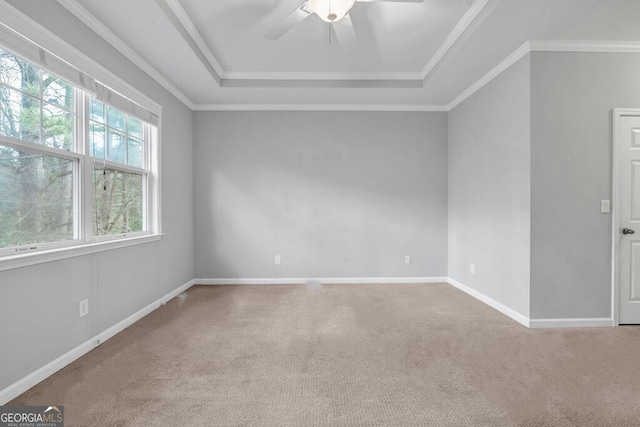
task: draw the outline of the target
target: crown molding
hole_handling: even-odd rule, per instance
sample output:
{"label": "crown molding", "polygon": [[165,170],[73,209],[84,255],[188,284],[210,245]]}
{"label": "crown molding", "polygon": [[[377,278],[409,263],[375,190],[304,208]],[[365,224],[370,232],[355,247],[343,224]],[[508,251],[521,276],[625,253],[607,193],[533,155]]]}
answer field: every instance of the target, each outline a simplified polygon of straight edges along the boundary
{"label": "crown molding", "polygon": [[188,108],[193,109],[194,103],[181,91],[174,85],[169,80],[146,61],[134,50],[127,45],[124,41],[117,36],[92,14],[75,0],[56,0],[60,4],[80,20],[92,30],[148,75],[170,93],[183,103]]}
{"label": "crown molding", "polygon": [[471,96],[487,84],[530,52],[530,42],[525,42],[522,46],[517,49],[501,62],[478,80],[461,93],[455,98],[447,104],[447,111],[450,111],[465,100]]}
{"label": "crown molding", "polygon": [[446,106],[442,105],[381,104],[199,104],[195,106],[194,111],[373,111],[396,112],[444,112],[448,111]]}
{"label": "crown molding", "polygon": [[430,59],[422,70],[420,74],[425,83],[434,75],[437,70],[456,49],[460,44],[464,42],[463,35],[469,36],[497,5],[502,0],[476,0],[474,2],[434,54]]}
{"label": "crown molding", "polygon": [[361,89],[365,88],[374,89],[419,89],[423,88],[423,80],[419,79],[415,80],[370,80],[372,79],[356,80],[349,79],[343,80],[310,80],[306,79],[296,80],[275,80],[271,79],[261,80],[230,80],[221,81],[221,87],[228,88],[251,88],[260,89],[273,88],[296,89],[302,88],[317,89]]}
{"label": "crown molding", "polygon": [[423,80],[422,74],[418,72],[320,72],[254,72],[230,71],[224,73],[225,80],[283,80],[287,81],[294,80],[335,80],[339,81],[350,80],[389,80],[393,81],[400,80]]}
{"label": "crown molding", "polygon": [[575,52],[598,53],[640,53],[640,42],[634,41],[606,41],[596,40],[592,41],[576,40],[531,40],[526,42],[507,57],[487,73],[447,104],[447,111],[451,110],[475,93],[523,57],[532,52]]}
{"label": "crown molding", "polygon": [[264,73],[241,72],[237,73],[227,73],[233,77],[222,80],[221,87],[250,88],[331,88],[335,89],[348,88],[371,88],[375,89],[386,88],[422,88],[424,84],[423,79],[415,73],[302,73],[295,72],[291,73]]}
{"label": "crown molding", "polygon": [[186,12],[178,0],[160,0],[165,2],[171,9],[189,35],[193,40],[197,46],[203,53],[210,64],[221,79],[226,78],[226,73],[220,62],[210,48],[195,25]]}
{"label": "crown molding", "polygon": [[178,32],[194,54],[217,84],[221,87],[225,75],[225,71],[220,64],[199,32],[178,1],[174,0],[156,0],[156,2],[170,22]]}
{"label": "crown molding", "polygon": [[450,111],[463,102],[526,55],[532,52],[579,52],[602,53],[640,53],[640,42],[628,41],[590,41],[544,40],[532,40],[524,43],[488,72],[462,92],[446,105],[417,105],[385,104],[365,105],[347,104],[343,105],[337,104],[306,104],[302,105],[270,104],[206,104],[196,105],[194,110],[199,111],[293,111],[297,110],[306,111],[421,111],[425,112]]}
{"label": "crown molding", "polygon": [[580,52],[603,53],[640,53],[640,42],[636,41],[596,41],[574,40],[534,40],[530,42],[530,51],[535,52]]}

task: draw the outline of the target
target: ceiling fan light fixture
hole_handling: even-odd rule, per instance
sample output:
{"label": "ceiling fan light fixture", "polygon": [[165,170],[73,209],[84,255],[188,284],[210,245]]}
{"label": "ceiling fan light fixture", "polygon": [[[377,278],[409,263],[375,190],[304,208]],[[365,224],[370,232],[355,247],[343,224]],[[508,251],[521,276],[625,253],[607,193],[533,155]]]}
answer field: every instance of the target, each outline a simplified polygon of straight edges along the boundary
{"label": "ceiling fan light fixture", "polygon": [[336,22],[343,18],[355,4],[355,0],[309,0],[309,8],[323,20],[330,23]]}

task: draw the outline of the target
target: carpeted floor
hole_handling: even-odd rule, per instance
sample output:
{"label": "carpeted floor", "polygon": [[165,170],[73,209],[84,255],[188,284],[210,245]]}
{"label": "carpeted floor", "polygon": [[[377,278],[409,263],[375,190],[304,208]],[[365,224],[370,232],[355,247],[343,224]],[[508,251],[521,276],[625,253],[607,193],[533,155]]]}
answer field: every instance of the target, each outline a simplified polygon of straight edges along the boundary
{"label": "carpeted floor", "polygon": [[11,404],[65,404],[66,426],[412,426],[640,426],[640,327],[529,330],[445,283],[413,285],[326,285],[317,291],[294,285],[214,287],[196,286],[10,403]]}

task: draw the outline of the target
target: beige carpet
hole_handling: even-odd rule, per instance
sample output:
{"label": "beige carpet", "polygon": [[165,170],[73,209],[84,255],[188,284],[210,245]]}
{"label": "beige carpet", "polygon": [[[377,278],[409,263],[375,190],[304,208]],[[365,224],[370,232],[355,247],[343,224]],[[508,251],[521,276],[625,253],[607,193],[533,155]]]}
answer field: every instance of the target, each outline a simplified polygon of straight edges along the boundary
{"label": "beige carpet", "polygon": [[329,285],[313,291],[301,286],[194,287],[17,399],[10,404],[64,404],[68,426],[529,426],[640,426],[640,327],[540,330],[530,330],[446,284],[415,285]]}

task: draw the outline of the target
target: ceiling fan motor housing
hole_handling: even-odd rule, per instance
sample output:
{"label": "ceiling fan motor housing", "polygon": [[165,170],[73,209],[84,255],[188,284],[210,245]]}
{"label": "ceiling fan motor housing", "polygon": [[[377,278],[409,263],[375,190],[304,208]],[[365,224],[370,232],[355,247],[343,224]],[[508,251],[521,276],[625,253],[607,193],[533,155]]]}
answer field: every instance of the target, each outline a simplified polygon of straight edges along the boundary
{"label": "ceiling fan motor housing", "polygon": [[309,8],[323,20],[331,23],[336,22],[343,18],[355,4],[355,0],[309,0]]}

